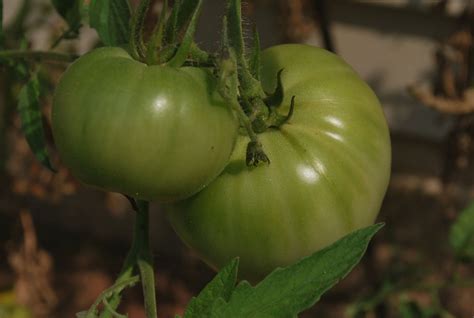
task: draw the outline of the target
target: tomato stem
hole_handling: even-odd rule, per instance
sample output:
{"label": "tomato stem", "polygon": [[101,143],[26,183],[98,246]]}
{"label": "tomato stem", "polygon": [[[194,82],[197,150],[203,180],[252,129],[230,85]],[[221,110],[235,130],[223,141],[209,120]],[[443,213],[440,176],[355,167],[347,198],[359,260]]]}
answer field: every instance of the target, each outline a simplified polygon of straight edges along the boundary
{"label": "tomato stem", "polygon": [[[241,125],[246,131],[250,139],[247,149],[246,161],[247,165],[257,166],[259,162],[264,162],[269,163],[269,159],[264,152],[261,144],[258,139],[258,137],[253,128],[252,122],[239,103],[237,97],[238,86],[237,71],[237,67],[233,50],[229,47],[229,52],[230,58],[221,60],[219,64],[219,73],[218,75],[219,79],[218,92],[232,108],[235,112],[239,120]],[[224,18],[224,26],[226,25],[226,21]]]}
{"label": "tomato stem", "polygon": [[102,292],[93,304],[85,314],[85,318],[93,318],[97,317],[97,307],[102,303],[108,308],[110,313],[115,317],[119,317],[122,316],[115,311],[115,308],[111,307],[106,298],[111,294],[116,293],[120,293],[124,289],[132,286],[139,282],[139,276],[133,276],[120,282],[117,282],[113,285]]}
{"label": "tomato stem", "polygon": [[149,240],[149,203],[146,201],[137,201],[138,206],[137,217],[137,221],[141,237],[142,244],[138,256],[137,263],[140,273],[144,297],[145,310],[147,318],[157,318],[157,313],[155,283],[152,256]]}
{"label": "tomato stem", "polygon": [[74,39],[78,37],[79,35],[79,30],[82,26],[82,24],[78,24],[74,26],[72,26],[67,29],[55,40],[51,46],[51,49],[53,49],[57,47],[63,40],[68,39]]}
{"label": "tomato stem", "polygon": [[[231,0],[228,4],[228,11],[223,20],[223,44],[224,54],[228,54],[229,57],[221,62],[219,66],[220,76],[220,93],[231,105],[236,112],[242,125],[247,131],[250,141],[247,146],[246,161],[248,166],[256,166],[261,162],[270,163],[269,159],[265,153],[256,133],[264,131],[267,127],[264,120],[268,115],[268,110],[260,97],[265,95],[259,81],[252,76],[245,55],[245,50],[242,32],[241,9],[241,5],[240,0]],[[241,99],[239,104],[238,97]]]}
{"label": "tomato stem", "polygon": [[23,59],[36,61],[49,62],[59,62],[68,63],[72,62],[78,58],[79,56],[75,54],[70,54],[48,51],[39,51],[17,50],[2,50],[0,53],[0,60],[5,59]]}
{"label": "tomato stem", "polygon": [[[147,318],[157,318],[156,301],[154,283],[154,274],[152,262],[151,251],[149,241],[149,207],[148,202],[137,200],[127,197],[132,204],[136,213],[132,244],[121,271],[117,279],[115,284],[119,284],[130,279],[134,275],[136,266],[140,272],[140,278],[143,288]],[[108,307],[115,311],[121,300],[121,291],[114,291],[108,299]],[[105,310],[100,316],[100,318],[110,318],[114,316],[109,310]]]}
{"label": "tomato stem", "polygon": [[246,57],[244,40],[243,39],[241,8],[241,0],[230,0],[228,6],[227,13],[226,17],[227,17],[228,24],[225,28],[227,33],[228,44],[234,51],[238,66],[238,71],[241,94],[250,100],[259,97],[263,97],[264,93],[260,83],[257,79],[253,77],[249,69],[249,66]]}

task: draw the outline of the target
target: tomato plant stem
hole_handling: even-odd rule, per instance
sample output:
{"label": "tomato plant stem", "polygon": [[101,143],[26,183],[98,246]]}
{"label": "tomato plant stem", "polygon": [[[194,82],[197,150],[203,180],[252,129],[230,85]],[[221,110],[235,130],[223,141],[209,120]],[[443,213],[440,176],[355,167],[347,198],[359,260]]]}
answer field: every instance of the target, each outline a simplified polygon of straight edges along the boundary
{"label": "tomato plant stem", "polygon": [[[148,202],[144,201],[137,201],[135,223],[133,235],[132,244],[120,273],[116,280],[116,284],[129,280],[134,274],[135,265],[139,266],[140,276],[143,288],[145,300],[145,306],[147,314],[147,318],[154,318],[157,316],[155,291],[154,284],[154,274],[152,264],[152,260],[149,241],[149,228],[148,224],[149,220]],[[108,301],[108,307],[114,310],[117,308],[121,300],[120,292],[114,292]],[[100,318],[109,318],[114,317],[110,311],[106,310],[101,314]]]}
{"label": "tomato plant stem", "polygon": [[120,282],[116,282],[114,285],[103,291],[99,297],[98,297],[94,303],[86,313],[85,318],[94,318],[98,316],[96,314],[97,308],[102,301],[106,307],[109,308],[111,314],[115,317],[119,317],[120,313],[119,315],[110,305],[106,300],[109,295],[115,293],[120,293],[124,288],[135,285],[140,280],[138,276],[133,276]]}
{"label": "tomato plant stem", "polygon": [[[121,271],[116,280],[116,284],[120,283],[127,280],[134,275],[134,269],[140,248],[141,240],[138,234],[139,232],[138,227],[139,223],[137,220],[135,223],[135,228],[133,234],[132,246],[131,247],[126,258]],[[121,299],[121,294],[115,291],[109,299],[109,307],[115,310],[120,303]],[[100,318],[112,318],[112,313],[106,310],[100,316]]]}
{"label": "tomato plant stem", "polygon": [[147,201],[138,201],[137,222],[141,237],[141,248],[138,255],[137,263],[140,273],[144,297],[145,309],[147,318],[156,318],[157,316],[156,298],[154,274],[151,249],[149,242],[149,205]]}
{"label": "tomato plant stem", "polygon": [[62,41],[66,39],[72,39],[77,38],[79,34],[79,30],[82,26],[82,24],[78,24],[71,27],[70,27],[66,30],[55,40],[51,46],[51,49],[53,49],[57,47],[61,42]]}
{"label": "tomato plant stem", "polygon": [[78,55],[55,52],[45,51],[39,51],[17,50],[5,50],[0,52],[0,60],[5,59],[23,59],[39,61],[50,62],[63,62],[68,63],[72,62],[79,57]]}

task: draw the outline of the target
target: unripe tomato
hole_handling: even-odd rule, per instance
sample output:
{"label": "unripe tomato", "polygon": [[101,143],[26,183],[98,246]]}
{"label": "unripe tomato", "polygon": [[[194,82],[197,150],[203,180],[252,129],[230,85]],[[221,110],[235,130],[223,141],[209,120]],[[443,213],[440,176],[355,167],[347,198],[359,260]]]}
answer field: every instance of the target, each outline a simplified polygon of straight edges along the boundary
{"label": "unripe tomato", "polygon": [[188,197],[201,189],[219,174],[228,162],[237,135],[238,121],[215,89],[216,83],[209,70],[191,67],[175,68],[163,66],[148,66],[132,59],[126,51],[120,48],[101,48],[85,55],[72,64],[62,77],[55,93],[52,116],[53,135],[61,158],[77,178],[87,184],[112,191],[124,193],[137,198],[150,200],[171,201]]}
{"label": "unripe tomato", "polygon": [[292,119],[278,129],[270,129],[258,135],[271,164],[249,169],[245,163],[246,136],[240,136],[230,161],[224,171],[211,183],[200,192],[188,199],[169,206],[169,217],[176,232],[186,243],[197,251],[208,264],[218,269],[236,256],[240,256],[240,273],[242,278],[258,280],[277,267],[288,265],[334,242],[351,231],[372,224],[376,218],[389,182],[391,158],[391,149],[388,128],[379,102],[370,88],[348,65],[335,55],[322,49],[301,45],[280,45],[265,50],[262,55],[262,81],[265,91],[271,92],[275,89],[278,70],[283,69],[282,76],[285,98],[281,112],[287,112],[291,97],[295,95],[295,109]]}

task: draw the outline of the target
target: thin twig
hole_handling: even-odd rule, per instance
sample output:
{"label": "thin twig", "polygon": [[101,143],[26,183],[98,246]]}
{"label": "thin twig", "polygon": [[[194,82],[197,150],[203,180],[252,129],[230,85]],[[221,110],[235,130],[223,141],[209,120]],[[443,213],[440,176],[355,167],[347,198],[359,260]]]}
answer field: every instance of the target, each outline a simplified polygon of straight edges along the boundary
{"label": "thin twig", "polygon": [[140,279],[138,275],[127,279],[121,282],[118,282],[102,292],[88,311],[86,315],[86,318],[93,317],[95,317],[97,308],[101,302],[108,297],[113,293],[117,292],[121,292],[126,287],[135,285],[136,283],[140,281]]}
{"label": "thin twig", "polygon": [[17,50],[5,50],[0,52],[0,59],[24,59],[37,61],[48,62],[55,62],[68,63],[72,62],[77,59],[80,55],[56,52],[46,51],[39,51]]}

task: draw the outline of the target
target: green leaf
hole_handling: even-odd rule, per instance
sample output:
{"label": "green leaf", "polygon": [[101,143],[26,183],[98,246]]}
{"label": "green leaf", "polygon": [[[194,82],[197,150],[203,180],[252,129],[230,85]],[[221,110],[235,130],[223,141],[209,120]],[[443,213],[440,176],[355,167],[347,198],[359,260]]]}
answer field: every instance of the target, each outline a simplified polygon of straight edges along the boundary
{"label": "green leaf", "polygon": [[197,3],[192,14],[191,21],[190,21],[180,45],[177,50],[175,54],[167,64],[173,67],[179,67],[183,65],[187,58],[189,54],[192,45],[194,41],[194,36],[196,29],[197,24],[202,5],[202,0],[197,0]]}
{"label": "green leaf", "polygon": [[193,318],[210,317],[212,313],[211,311],[214,303],[217,299],[229,300],[232,292],[234,290],[237,278],[238,259],[236,258],[219,272],[209,284],[201,291],[199,295],[191,300],[184,315],[184,318]]}
{"label": "green leaf", "polygon": [[296,264],[283,269],[277,269],[256,286],[252,287],[248,282],[244,281],[238,285],[228,302],[221,298],[214,304],[211,318],[229,317],[236,318],[280,318],[297,317],[298,313],[312,306],[328,290],[348,274],[359,261],[365,252],[369,241],[383,225],[377,224],[372,226],[353,232],[326,248],[302,260]]}
{"label": "green leaf", "polygon": [[161,13],[158,21],[154,29],[149,41],[147,45],[147,52],[146,56],[148,65],[156,64],[157,60],[157,52],[162,46],[163,37],[164,29],[166,21],[166,17],[168,9],[168,0],[163,0]]}
{"label": "green leaf", "polygon": [[177,42],[179,40],[179,36],[184,30],[191,22],[193,16],[195,15],[197,8],[201,6],[201,0],[178,0],[174,3],[172,12],[167,22],[165,36],[165,43],[170,44]]}
{"label": "green leaf", "polygon": [[473,203],[463,211],[461,213],[458,217],[455,223],[451,226],[449,238],[451,246],[453,247],[458,258],[465,260],[474,260],[474,203]]}
{"label": "green leaf", "polygon": [[19,93],[18,109],[20,116],[22,130],[31,149],[38,160],[46,167],[52,171],[54,170],[50,162],[46,146],[42,116],[40,108],[40,95],[39,82],[37,73],[33,73],[27,83],[22,88]]}
{"label": "green leaf", "polygon": [[170,15],[166,23],[165,33],[164,40],[165,44],[171,44],[175,42],[176,40],[177,35],[178,31],[178,19],[179,13],[181,6],[181,0],[176,0],[173,5],[173,7]]}
{"label": "green leaf", "polygon": [[68,24],[71,29],[76,28],[81,24],[81,20],[82,0],[52,0],[53,5],[57,11],[65,20]]}
{"label": "green leaf", "polygon": [[404,318],[418,318],[425,317],[423,314],[421,309],[417,303],[412,301],[407,300],[401,302],[398,309],[399,311],[399,317]]}
{"label": "green leaf", "polygon": [[89,18],[91,27],[96,29],[102,42],[107,46],[117,46],[125,44],[129,41],[130,30],[129,26],[131,14],[130,6],[127,0],[92,0],[89,7]]}
{"label": "green leaf", "polygon": [[282,76],[283,69],[280,69],[277,74],[277,84],[274,92],[270,94],[268,94],[264,101],[267,106],[271,107],[276,107],[280,106],[284,99],[284,91],[282,79],[281,80]]}

